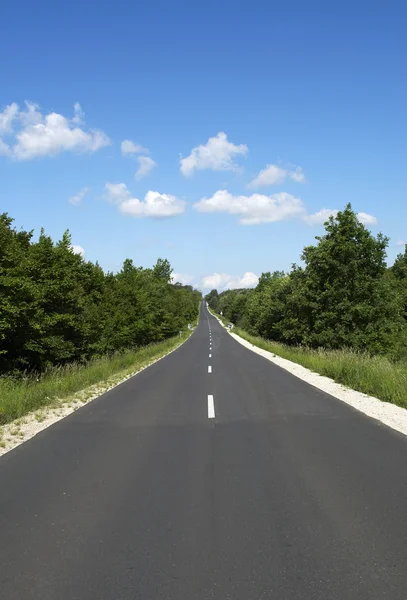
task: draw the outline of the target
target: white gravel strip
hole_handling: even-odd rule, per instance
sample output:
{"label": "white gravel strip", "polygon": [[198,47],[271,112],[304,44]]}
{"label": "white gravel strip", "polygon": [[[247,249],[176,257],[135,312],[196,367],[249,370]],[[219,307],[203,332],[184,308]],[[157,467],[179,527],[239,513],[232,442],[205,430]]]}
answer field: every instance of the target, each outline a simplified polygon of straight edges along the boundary
{"label": "white gravel strip", "polygon": [[[407,436],[407,410],[398,406],[385,402],[361,392],[356,391],[336,382],[330,378],[318,374],[296,363],[278,356],[268,351],[262,349],[252,344],[231,331],[230,335],[238,342],[247,348],[263,357],[289,372],[300,379],[348,404],[357,410],[381,422]],[[222,321],[215,315],[211,313],[221,324],[224,328]]]}
{"label": "white gravel strip", "polygon": [[62,399],[56,400],[56,406],[45,406],[14,421],[0,427],[0,456],[8,452],[37,434],[108,391],[116,387],[176,350],[187,340],[185,340],[168,353],[152,361],[138,370],[132,372],[128,372],[123,377],[123,372],[111,376],[108,381],[102,384],[98,383],[78,392],[70,397]]}

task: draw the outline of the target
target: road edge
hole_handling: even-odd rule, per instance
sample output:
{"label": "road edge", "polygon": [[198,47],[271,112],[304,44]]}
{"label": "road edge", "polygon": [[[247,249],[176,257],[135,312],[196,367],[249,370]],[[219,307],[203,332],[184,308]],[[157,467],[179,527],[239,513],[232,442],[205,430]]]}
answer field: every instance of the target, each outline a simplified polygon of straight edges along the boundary
{"label": "road edge", "polygon": [[[112,375],[105,384],[97,383],[78,391],[70,397],[60,400],[60,404],[56,406],[45,406],[22,417],[4,425],[0,426],[0,441],[5,442],[4,446],[0,446],[0,457],[32,438],[42,431],[46,429],[111,390],[121,385],[131,378],[137,375],[154,364],[165,358],[185,344],[190,339],[197,327],[194,327],[189,336],[174,348],[162,356],[158,357],[136,371],[128,373],[119,380],[116,379],[121,374]],[[46,416],[38,421],[38,414],[42,415],[45,413]]]}
{"label": "road edge", "polygon": [[377,398],[352,389],[336,382],[332,379],[314,372],[303,366],[258,347],[252,344],[226,328],[220,319],[207,307],[208,311],[235,340],[246,348],[268,360],[277,366],[287,371],[296,377],[320,390],[349,405],[355,409],[393,429],[404,435],[407,435],[407,410],[394,404],[388,403]]}

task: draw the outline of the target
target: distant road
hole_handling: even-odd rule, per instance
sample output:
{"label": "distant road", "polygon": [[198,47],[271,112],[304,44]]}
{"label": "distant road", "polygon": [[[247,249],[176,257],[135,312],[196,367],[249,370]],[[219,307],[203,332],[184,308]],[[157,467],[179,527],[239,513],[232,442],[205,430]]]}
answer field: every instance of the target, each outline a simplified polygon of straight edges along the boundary
{"label": "distant road", "polygon": [[200,324],[189,340],[175,352],[0,458],[0,600],[407,600],[407,438],[298,379],[238,344],[202,306]]}

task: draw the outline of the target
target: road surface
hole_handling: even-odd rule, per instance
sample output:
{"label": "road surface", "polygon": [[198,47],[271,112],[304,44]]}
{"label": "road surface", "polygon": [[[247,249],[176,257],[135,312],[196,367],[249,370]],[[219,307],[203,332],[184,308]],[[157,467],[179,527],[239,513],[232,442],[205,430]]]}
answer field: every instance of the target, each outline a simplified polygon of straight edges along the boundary
{"label": "road surface", "polygon": [[237,343],[202,306],[199,326],[182,348],[0,458],[0,599],[5,600],[376,600],[405,600],[407,596],[407,438],[290,375]]}

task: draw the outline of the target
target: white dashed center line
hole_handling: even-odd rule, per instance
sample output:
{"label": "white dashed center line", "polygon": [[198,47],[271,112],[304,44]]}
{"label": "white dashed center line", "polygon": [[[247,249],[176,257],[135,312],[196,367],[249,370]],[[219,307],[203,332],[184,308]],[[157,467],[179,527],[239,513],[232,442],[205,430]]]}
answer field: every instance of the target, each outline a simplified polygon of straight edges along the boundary
{"label": "white dashed center line", "polygon": [[[208,395],[208,418],[211,419],[215,418],[215,411],[213,395]],[[209,325],[209,358],[213,357],[211,353],[212,349],[212,338],[211,329]],[[208,367],[208,373],[211,374],[212,372],[212,367],[210,364]]]}
{"label": "white dashed center line", "polygon": [[215,412],[213,395],[208,395],[208,419],[215,418]]}

